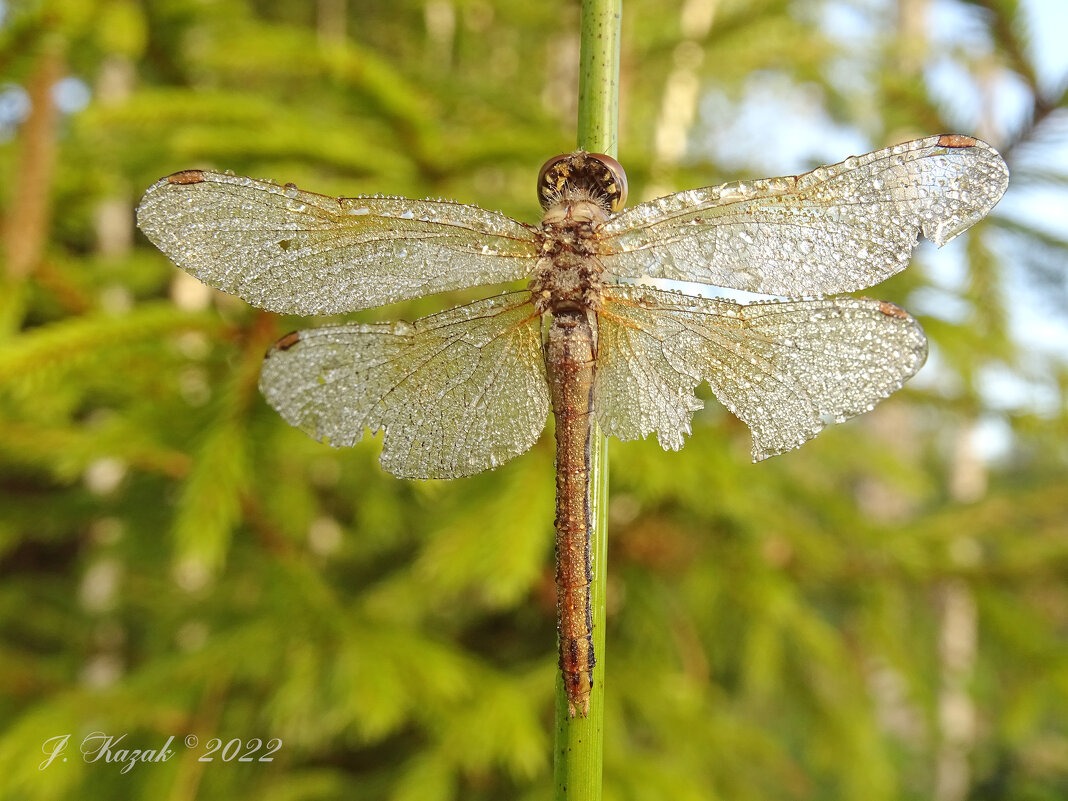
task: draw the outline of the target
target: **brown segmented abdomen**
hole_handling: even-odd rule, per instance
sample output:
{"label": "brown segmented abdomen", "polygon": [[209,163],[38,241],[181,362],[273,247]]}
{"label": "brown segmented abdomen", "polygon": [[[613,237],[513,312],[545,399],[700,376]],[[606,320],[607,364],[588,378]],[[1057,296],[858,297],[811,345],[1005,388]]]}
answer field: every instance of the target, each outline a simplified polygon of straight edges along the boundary
{"label": "brown segmented abdomen", "polygon": [[555,423],[557,494],[556,511],[557,589],[560,663],[571,715],[587,715],[595,661],[592,637],[591,585],[593,573],[590,545],[591,525],[590,470],[593,427],[593,386],[595,375],[594,315],[583,310],[562,312],[554,315],[546,340],[545,353]]}

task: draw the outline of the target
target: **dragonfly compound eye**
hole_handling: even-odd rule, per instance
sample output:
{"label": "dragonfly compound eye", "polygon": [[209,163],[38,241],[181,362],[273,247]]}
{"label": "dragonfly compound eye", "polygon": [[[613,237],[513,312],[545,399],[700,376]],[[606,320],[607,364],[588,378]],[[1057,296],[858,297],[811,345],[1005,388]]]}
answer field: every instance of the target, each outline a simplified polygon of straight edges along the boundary
{"label": "dragonfly compound eye", "polygon": [[623,208],[627,194],[627,178],[622,165],[610,156],[578,151],[549,158],[541,168],[538,180],[538,194],[542,207],[546,209],[562,200],[573,197],[579,192],[601,204],[606,211],[617,212]]}

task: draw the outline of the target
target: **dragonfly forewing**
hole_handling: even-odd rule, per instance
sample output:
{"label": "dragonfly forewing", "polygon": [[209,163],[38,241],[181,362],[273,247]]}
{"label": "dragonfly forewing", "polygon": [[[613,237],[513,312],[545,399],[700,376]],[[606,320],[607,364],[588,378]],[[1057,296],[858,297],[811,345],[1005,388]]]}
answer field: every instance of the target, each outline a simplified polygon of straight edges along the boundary
{"label": "dragonfly forewing", "polygon": [[306,330],[284,337],[268,352],[259,385],[267,400],[289,423],[334,446],[352,446],[366,431],[384,431],[381,464],[388,472],[403,478],[457,478],[493,468],[530,449],[545,426],[550,405],[542,355],[540,316],[535,313],[527,291],[496,296],[407,323],[338,325]]}
{"label": "dragonfly forewing", "polygon": [[689,429],[692,410],[701,407],[692,390],[706,380],[719,401],[752,429],[754,462],[800,446],[831,422],[839,422],[866,411],[896,390],[923,365],[928,350],[920,324],[900,308],[884,301],[844,298],[739,304],[730,301],[696,297],[639,286],[613,286],[600,321],[597,399],[601,428],[623,439],[643,437],[655,431],[664,448],[679,449]]}
{"label": "dragonfly forewing", "polygon": [[697,282],[746,291],[794,297],[840,293],[868,288],[905,268],[920,232],[940,247],[983,217],[1001,197],[1007,186],[1009,171],[997,151],[972,137],[944,135],[903,143],[798,176],[733,183],[681,192],[634,206],[609,219],[601,228],[606,254],[601,258],[607,272],[626,278],[652,277]]}
{"label": "dragonfly forewing", "polygon": [[163,178],[147,190],[138,208],[138,224],[150,240],[182,268],[213,287],[238,296],[253,305],[279,313],[328,314],[349,312],[443,291],[518,280],[528,275],[537,258],[536,229],[499,213],[449,201],[380,197],[336,198],[303,191],[291,186],[226,174],[193,170]]}

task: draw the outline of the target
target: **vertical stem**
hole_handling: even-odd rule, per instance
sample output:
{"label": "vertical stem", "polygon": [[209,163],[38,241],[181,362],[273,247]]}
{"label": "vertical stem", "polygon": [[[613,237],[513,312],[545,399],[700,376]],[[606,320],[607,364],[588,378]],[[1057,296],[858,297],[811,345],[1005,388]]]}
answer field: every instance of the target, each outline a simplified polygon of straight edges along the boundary
{"label": "vertical stem", "polygon": [[622,0],[583,0],[581,14],[580,77],[578,112],[578,146],[586,150],[616,156],[618,147],[618,100],[620,29]]}
{"label": "vertical stem", "polygon": [[[557,673],[555,753],[554,766],[555,800],[596,801],[601,798],[603,751],[604,689],[606,657],[605,650],[606,541],[606,520],[608,481],[607,441],[595,424],[590,476],[591,485],[593,582],[591,586],[594,652],[597,660],[590,700],[589,716],[571,718],[561,676]],[[618,140],[618,97],[621,0],[583,0],[581,14],[580,76],[578,122],[578,146],[588,151],[616,156]]]}

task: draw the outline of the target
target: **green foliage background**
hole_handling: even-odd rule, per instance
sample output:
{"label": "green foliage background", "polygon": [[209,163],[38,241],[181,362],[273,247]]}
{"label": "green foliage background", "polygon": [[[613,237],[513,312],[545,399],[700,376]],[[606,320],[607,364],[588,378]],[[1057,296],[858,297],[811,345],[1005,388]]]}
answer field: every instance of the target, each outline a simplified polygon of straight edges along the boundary
{"label": "green foliage background", "polygon": [[[180,0],[27,0],[4,4],[0,43],[4,98],[28,97],[31,115],[0,130],[3,224],[0,368],[0,799],[536,799],[550,797],[554,633],[551,439],[498,471],[455,482],[401,482],[378,469],[376,441],[336,452],[285,426],[255,391],[261,353],[280,334],[315,321],[279,318],[199,287],[133,231],[133,209],[143,188],[176,169],[211,166],[327,192],[450,196],[535,221],[533,179],[543,159],[573,147],[578,8],[573,2]],[[863,418],[829,430],[799,451],[753,467],[747,430],[710,400],[682,453],[663,453],[654,441],[612,445],[605,797],[613,799],[1053,800],[1068,797],[1068,505],[1064,360],[1016,341],[1010,307],[1026,284],[1052,302],[1030,306],[1031,318],[1064,314],[1066,223],[1000,211],[951,247],[963,264],[962,280],[946,288],[923,247],[912,269],[867,293],[919,311],[936,355],[919,380]],[[1010,197],[1037,187],[1063,204],[1068,175],[1042,167],[1064,136],[1064,83],[1037,78],[1024,13],[1012,0],[954,3],[986,46],[943,45],[922,0],[860,3],[626,0],[620,150],[636,197],[754,174],[745,163],[719,163],[701,137],[723,123],[700,114],[706,92],[743,104],[755,75],[774,78],[872,147],[941,131],[981,134],[1001,149],[1015,172]],[[117,765],[85,764],[76,746],[94,730],[126,736],[126,747],[156,748],[174,734],[175,758],[121,774]],[[209,738],[282,739],[273,763],[199,762]],[[981,116],[933,90],[927,68],[945,58],[957,65],[962,90],[983,97]],[[820,28],[832,4],[877,31],[861,49]],[[363,317],[409,319],[464,299],[462,294],[402,304]],[[992,460],[977,452],[975,430],[995,424],[1007,446]],[[70,759],[40,769],[46,739],[71,734]],[[990,390],[992,374],[1023,388],[1024,401],[1008,407]],[[1027,101],[1014,118],[996,82],[1007,77]],[[73,75],[91,90],[85,108],[65,107],[80,85],[55,81]],[[958,313],[923,316],[932,292]],[[682,157],[668,146],[673,135],[691,144]]]}

